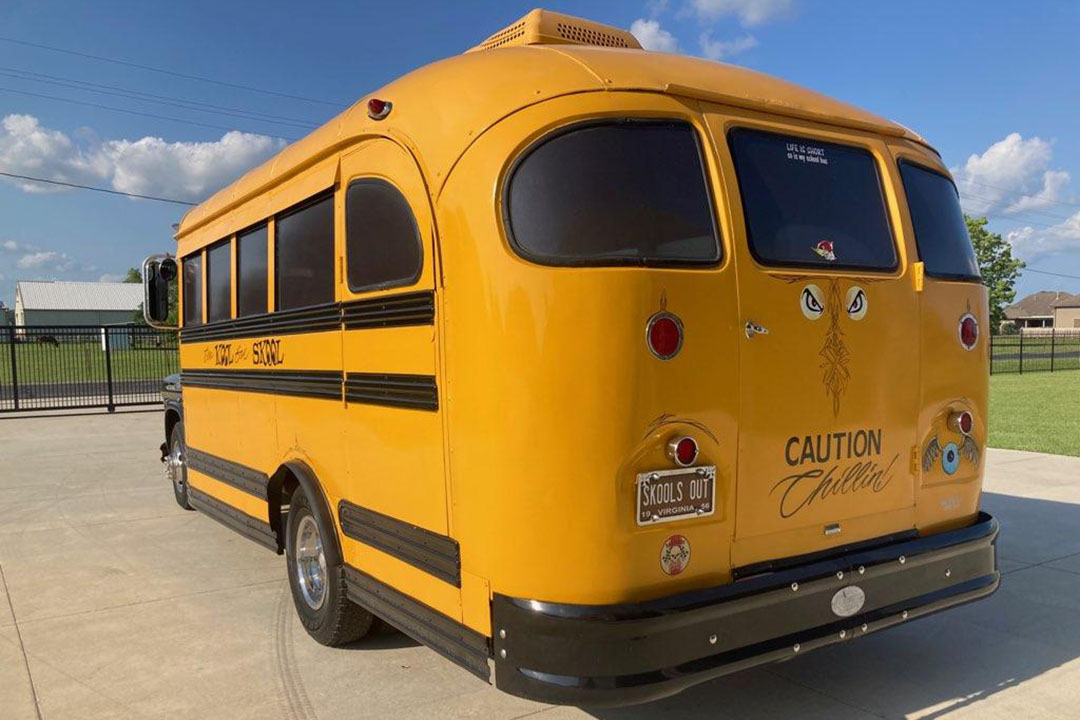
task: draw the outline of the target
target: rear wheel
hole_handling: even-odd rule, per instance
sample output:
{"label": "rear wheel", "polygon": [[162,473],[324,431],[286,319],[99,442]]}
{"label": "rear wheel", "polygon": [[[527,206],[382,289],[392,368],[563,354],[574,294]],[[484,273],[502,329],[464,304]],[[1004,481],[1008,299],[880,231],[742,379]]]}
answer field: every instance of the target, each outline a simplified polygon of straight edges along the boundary
{"label": "rear wheel", "polygon": [[345,593],[342,564],[330,559],[340,557],[333,527],[325,527],[311,507],[311,500],[302,489],[298,489],[291,499],[286,532],[286,556],[289,580],[295,607],[305,629],[318,643],[329,646],[339,646],[353,642],[365,636],[371,628],[374,618],[372,614],[348,600]]}
{"label": "rear wheel", "polygon": [[165,460],[165,468],[166,476],[172,484],[176,501],[181,507],[187,510],[195,509],[190,505],[187,478],[183,425],[182,422],[177,422],[174,426],[170,435],[168,451]]}

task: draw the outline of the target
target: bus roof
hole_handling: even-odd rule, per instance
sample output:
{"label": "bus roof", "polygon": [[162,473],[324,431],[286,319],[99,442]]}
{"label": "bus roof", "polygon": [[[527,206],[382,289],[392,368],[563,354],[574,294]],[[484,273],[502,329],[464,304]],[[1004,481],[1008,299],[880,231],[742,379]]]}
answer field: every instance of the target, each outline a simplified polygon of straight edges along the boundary
{"label": "bus roof", "polygon": [[[593,91],[652,91],[693,98],[905,138],[926,145],[923,139],[903,126],[853,106],[756,71],[693,57],[639,50],[636,41],[612,42],[610,38],[630,35],[609,27],[606,46],[581,44],[540,31],[513,33],[518,25],[574,21],[591,29],[605,26],[543,11],[535,11],[466,53],[419,68],[372,93],[188,212],[184,217],[175,236],[179,240],[334,153],[367,137],[389,136],[408,146],[416,156],[436,196],[452,166],[472,141],[500,119],[524,107],[561,95]],[[368,117],[366,101],[373,97],[393,102],[391,114],[379,122]],[[516,36],[508,42],[491,42],[507,33]]]}

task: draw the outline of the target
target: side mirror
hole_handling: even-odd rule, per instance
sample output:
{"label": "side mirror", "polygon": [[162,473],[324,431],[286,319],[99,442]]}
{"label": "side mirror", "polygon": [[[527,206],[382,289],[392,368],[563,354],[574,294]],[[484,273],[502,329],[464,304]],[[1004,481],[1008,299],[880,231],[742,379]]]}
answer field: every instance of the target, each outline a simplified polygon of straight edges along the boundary
{"label": "side mirror", "polygon": [[171,328],[176,326],[176,322],[170,322],[170,288],[174,286],[178,275],[178,267],[175,258],[169,255],[151,255],[144,260],[142,271],[144,290],[143,315],[149,325],[159,328]]}

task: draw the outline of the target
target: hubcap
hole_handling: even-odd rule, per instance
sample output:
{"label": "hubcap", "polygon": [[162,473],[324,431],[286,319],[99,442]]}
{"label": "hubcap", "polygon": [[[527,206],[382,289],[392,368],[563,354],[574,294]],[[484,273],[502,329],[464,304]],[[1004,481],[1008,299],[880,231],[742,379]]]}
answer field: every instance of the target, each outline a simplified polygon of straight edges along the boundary
{"label": "hubcap", "polygon": [[302,594],[307,605],[314,610],[319,610],[325,602],[327,571],[325,557],[319,531],[314,519],[309,515],[305,515],[300,521],[296,532],[295,557],[297,576]]}
{"label": "hubcap", "polygon": [[165,467],[166,478],[171,481],[175,488],[179,489],[183,487],[183,472],[184,460],[180,444],[175,444],[166,458]]}

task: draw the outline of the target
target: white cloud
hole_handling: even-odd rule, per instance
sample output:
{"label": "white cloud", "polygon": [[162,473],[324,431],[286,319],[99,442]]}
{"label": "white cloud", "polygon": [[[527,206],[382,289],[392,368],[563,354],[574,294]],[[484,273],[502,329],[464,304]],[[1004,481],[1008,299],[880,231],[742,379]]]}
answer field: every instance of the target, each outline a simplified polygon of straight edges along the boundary
{"label": "white cloud", "polygon": [[759,44],[757,39],[753,35],[745,34],[731,40],[712,40],[711,31],[706,31],[700,35],[700,43],[703,57],[713,60],[719,60],[735,56],[753,48]]}
{"label": "white cloud", "polygon": [[6,251],[10,252],[14,252],[19,249],[19,245],[13,240],[8,239],[4,241],[0,246]]}
{"label": "white cloud", "polygon": [[953,168],[965,209],[974,214],[1017,213],[1044,209],[1062,201],[1066,196],[1070,176],[1067,171],[1051,169],[1052,145],[1038,137],[1025,138],[1014,132],[992,145],[982,154],[972,154],[962,168]]}
{"label": "white cloud", "polygon": [[655,20],[637,19],[632,23],[630,31],[638,40],[646,50],[653,50],[673,53],[678,51],[678,41],[671,33],[661,28],[659,22]]}
{"label": "white cloud", "polygon": [[98,278],[98,282],[107,283],[113,283],[120,282],[124,279],[124,275],[117,274],[105,273]]}
{"label": "white cloud", "polygon": [[1006,238],[1013,246],[1019,255],[1029,258],[1049,254],[1070,251],[1080,251],[1080,210],[1062,222],[1045,228],[1036,228],[1029,225],[1007,233]]}
{"label": "white cloud", "polygon": [[[10,172],[85,184],[105,184],[118,191],[155,195],[190,201],[200,201],[250,168],[265,160],[284,147],[284,141],[266,136],[233,131],[224,134],[220,140],[207,142],[168,142],[161,138],[148,136],[137,140],[90,141],[87,145],[79,145],[62,132],[43,127],[35,116],[14,114],[0,120],[0,165]],[[26,192],[61,191],[58,187],[24,181],[12,181]]]}
{"label": "white cloud", "polygon": [[794,0],[690,0],[689,7],[700,20],[710,22],[732,15],[736,16],[742,24],[748,27],[759,25],[777,17],[788,15],[793,10]]}
{"label": "white cloud", "polygon": [[45,270],[51,272],[67,272],[77,267],[77,263],[65,253],[54,251],[42,251],[24,254],[14,264],[18,268],[24,270]]}

